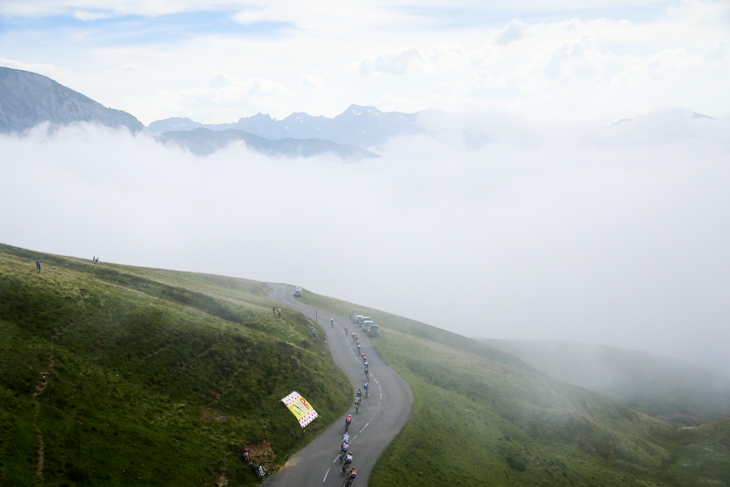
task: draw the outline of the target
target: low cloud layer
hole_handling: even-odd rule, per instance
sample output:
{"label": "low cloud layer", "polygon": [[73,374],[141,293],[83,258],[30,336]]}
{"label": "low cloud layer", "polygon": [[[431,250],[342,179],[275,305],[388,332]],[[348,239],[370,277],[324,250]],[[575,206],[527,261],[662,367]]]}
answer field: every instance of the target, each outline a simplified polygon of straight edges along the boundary
{"label": "low cloud layer", "polygon": [[48,135],[42,128],[22,137],[1,137],[0,241],[27,248],[135,265],[207,272],[297,284],[321,293],[381,308],[469,336],[544,340],[582,340],[668,354],[730,373],[725,344],[729,342],[730,240],[730,120],[697,119],[684,110],[666,110],[611,127],[585,125],[539,126],[502,114],[424,114],[423,122],[430,128],[428,135],[391,141],[381,159],[349,164],[330,158],[276,159],[252,153],[240,144],[206,158],[159,145],[149,138],[81,124]]}

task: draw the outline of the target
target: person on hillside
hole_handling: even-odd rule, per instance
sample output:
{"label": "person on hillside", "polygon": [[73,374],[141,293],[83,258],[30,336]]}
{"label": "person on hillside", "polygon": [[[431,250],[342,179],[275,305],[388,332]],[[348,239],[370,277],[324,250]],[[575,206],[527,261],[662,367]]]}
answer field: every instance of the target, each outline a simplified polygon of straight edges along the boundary
{"label": "person on hillside", "polygon": [[327,343],[327,339],[326,335],[323,335],[323,342],[326,343]]}
{"label": "person on hillside", "polygon": [[41,271],[41,263],[42,261],[39,256],[36,260],[36,264],[37,272],[39,275]]}
{"label": "person on hillside", "polygon": [[281,319],[281,308],[278,308],[277,310],[278,314],[278,318]]}
{"label": "person on hillside", "polygon": [[272,307],[272,312],[275,317],[276,315],[276,308],[274,307]]}
{"label": "person on hillside", "polygon": [[250,462],[251,460],[251,449],[249,448],[245,448],[242,453],[241,456],[242,459],[246,462]]}
{"label": "person on hillside", "polygon": [[346,457],[342,468],[342,472],[345,472],[347,469],[351,464],[353,460],[353,453],[349,451]]}

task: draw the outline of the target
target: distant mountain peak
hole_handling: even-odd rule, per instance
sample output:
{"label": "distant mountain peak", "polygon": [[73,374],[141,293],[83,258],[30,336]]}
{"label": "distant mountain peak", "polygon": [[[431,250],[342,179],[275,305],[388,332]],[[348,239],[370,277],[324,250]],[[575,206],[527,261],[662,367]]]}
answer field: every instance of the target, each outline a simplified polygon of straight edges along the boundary
{"label": "distant mountain peak", "polygon": [[175,130],[192,130],[202,127],[215,131],[221,131],[230,129],[241,130],[272,140],[285,138],[302,139],[314,138],[328,140],[341,144],[355,145],[363,148],[376,147],[395,136],[420,133],[424,130],[417,121],[417,113],[410,114],[397,112],[385,113],[372,106],[363,106],[352,104],[344,111],[332,118],[310,115],[304,112],[295,112],[281,120],[274,119],[267,114],[258,113],[250,117],[240,118],[237,123],[217,124],[201,124],[192,121],[187,127],[173,128],[172,119],[153,122],[148,128],[151,132],[162,133]]}
{"label": "distant mountain peak", "polygon": [[35,73],[0,66],[0,132],[21,132],[44,122],[49,122],[53,125],[65,125],[76,122],[91,122],[113,127],[123,126],[134,132],[142,130],[145,126],[133,116],[123,111],[109,108],[45,76]]}

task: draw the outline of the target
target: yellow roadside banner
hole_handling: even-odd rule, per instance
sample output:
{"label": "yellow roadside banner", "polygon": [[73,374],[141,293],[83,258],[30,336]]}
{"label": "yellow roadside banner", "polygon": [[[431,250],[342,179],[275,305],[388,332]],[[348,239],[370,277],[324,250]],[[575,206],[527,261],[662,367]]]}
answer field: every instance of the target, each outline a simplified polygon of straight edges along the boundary
{"label": "yellow roadside banner", "polygon": [[298,392],[295,391],[290,394],[281,400],[298,420],[302,428],[303,428],[316,418],[319,416],[313,408]]}

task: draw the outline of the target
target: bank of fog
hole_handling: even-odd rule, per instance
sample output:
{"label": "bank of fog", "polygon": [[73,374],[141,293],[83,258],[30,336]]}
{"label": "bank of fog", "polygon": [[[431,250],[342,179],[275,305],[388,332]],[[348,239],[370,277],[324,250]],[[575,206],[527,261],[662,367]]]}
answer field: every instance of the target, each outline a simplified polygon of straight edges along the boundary
{"label": "bank of fog", "polygon": [[425,114],[427,134],[390,141],[376,160],[345,162],[329,157],[302,159],[268,158],[236,145],[203,159],[177,148],[162,146],[150,138],[84,124],[49,133],[41,128],[23,136],[0,138],[2,158],[0,240],[17,246],[128,264],[207,272],[300,284],[315,291],[385,309],[470,336],[546,340],[570,339],[622,346],[672,355],[728,372],[730,365],[721,347],[730,337],[724,322],[728,314],[728,245],[730,132],[728,120],[699,119],[682,110],[657,112],[614,126],[538,126],[501,114]]}

